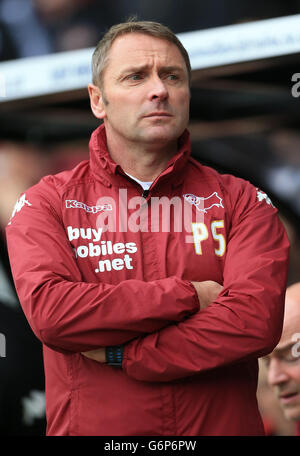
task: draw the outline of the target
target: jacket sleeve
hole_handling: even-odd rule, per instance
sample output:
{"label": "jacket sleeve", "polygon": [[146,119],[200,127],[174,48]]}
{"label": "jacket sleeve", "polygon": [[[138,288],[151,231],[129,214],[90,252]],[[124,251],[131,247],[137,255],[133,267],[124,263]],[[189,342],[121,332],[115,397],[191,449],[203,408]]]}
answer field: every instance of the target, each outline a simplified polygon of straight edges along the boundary
{"label": "jacket sleeve", "polygon": [[243,361],[251,357],[259,357],[271,352],[280,339],[282,329],[285,293],[288,271],[288,261],[289,243],[284,229],[269,199],[259,200],[257,190],[249,184],[244,194],[236,195],[237,203],[232,216],[223,275],[223,290],[211,305],[184,321],[170,326],[155,333],[132,341],[125,346],[123,364],[123,368],[129,376],[139,380],[165,382],[189,376],[232,363]]}
{"label": "jacket sleeve", "polygon": [[[12,272],[21,305],[29,323],[36,336],[46,345],[58,351],[80,352],[110,345],[120,344],[146,333],[150,333],[167,325],[171,322],[180,321],[199,310],[199,302],[193,286],[187,281],[172,277],[151,282],[145,282],[137,280],[128,280],[115,285],[104,283],[87,283],[83,281],[71,246],[60,218],[53,207],[40,189],[38,184],[23,195],[15,209],[15,214],[7,226],[6,235]],[[49,187],[47,191],[47,198],[53,190]]]}

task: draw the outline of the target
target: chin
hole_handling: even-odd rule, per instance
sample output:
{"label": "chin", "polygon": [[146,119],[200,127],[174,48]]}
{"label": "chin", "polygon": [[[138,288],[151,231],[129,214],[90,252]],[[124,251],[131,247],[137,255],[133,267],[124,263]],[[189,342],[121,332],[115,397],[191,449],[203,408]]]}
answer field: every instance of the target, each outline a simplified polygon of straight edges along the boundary
{"label": "chin", "polygon": [[183,133],[184,129],[180,130],[179,129],[174,130],[164,129],[157,128],[156,131],[149,132],[149,133],[145,135],[145,142],[154,144],[157,143],[162,145],[163,144],[167,144],[178,140],[178,139],[181,135]]}
{"label": "chin", "polygon": [[293,410],[285,411],[284,412],[285,418],[289,421],[295,421],[295,422],[300,420],[300,410],[296,409],[298,410],[292,411]]}

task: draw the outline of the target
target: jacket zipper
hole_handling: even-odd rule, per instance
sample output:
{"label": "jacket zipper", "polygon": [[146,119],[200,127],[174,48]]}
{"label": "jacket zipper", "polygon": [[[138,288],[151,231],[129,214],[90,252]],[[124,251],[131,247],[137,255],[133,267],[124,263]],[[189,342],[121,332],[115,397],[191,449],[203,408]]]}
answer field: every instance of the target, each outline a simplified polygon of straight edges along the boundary
{"label": "jacket zipper", "polygon": [[146,199],[149,194],[149,189],[147,190],[143,190],[142,197]]}

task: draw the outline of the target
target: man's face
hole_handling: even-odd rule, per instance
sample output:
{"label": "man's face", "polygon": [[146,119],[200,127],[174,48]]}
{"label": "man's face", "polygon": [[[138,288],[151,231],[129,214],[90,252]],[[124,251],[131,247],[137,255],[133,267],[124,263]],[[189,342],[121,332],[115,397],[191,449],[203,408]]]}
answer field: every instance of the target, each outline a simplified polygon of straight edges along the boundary
{"label": "man's face", "polygon": [[102,98],[103,114],[107,135],[111,135],[119,142],[164,145],[176,140],[182,134],[188,123],[189,117],[189,102],[190,98],[187,69],[184,59],[176,45],[165,40],[139,33],[131,33],[117,38],[110,49],[108,63],[103,76]]}
{"label": "man's face", "polygon": [[278,398],[280,404],[285,416],[289,420],[300,420],[300,356],[299,342],[300,332],[300,316],[299,305],[296,306],[292,303],[286,302],[286,313],[284,321],[284,326],[280,342],[271,354],[265,358],[268,366],[268,382],[274,390]]}

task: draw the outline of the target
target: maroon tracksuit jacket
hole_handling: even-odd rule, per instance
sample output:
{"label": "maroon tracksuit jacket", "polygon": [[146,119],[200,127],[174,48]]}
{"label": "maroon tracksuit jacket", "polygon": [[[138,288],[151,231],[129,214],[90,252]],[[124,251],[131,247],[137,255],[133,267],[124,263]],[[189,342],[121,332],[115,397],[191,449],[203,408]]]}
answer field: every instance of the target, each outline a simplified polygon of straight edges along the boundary
{"label": "maroon tracksuit jacket", "polygon": [[[90,143],[90,160],[80,163],[75,169],[44,178],[20,197],[7,228],[7,238],[13,275],[21,304],[34,333],[43,342],[46,384],[47,435],[261,435],[264,431],[256,400],[257,358],[271,351],[279,340],[282,327],[285,288],[287,277],[289,244],[276,210],[265,193],[243,180],[203,166],[190,157],[190,142],[187,130],[180,139],[178,152],[170,161],[164,172],[154,181],[146,198],[142,198],[143,189],[112,161],[107,151],[104,126],[100,126],[93,134]],[[83,356],[80,352],[125,343],[122,369],[98,363]],[[190,281],[217,281],[225,287],[213,304],[199,311],[199,299]]]}

